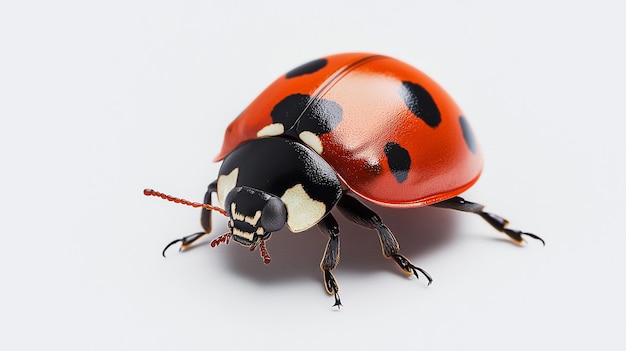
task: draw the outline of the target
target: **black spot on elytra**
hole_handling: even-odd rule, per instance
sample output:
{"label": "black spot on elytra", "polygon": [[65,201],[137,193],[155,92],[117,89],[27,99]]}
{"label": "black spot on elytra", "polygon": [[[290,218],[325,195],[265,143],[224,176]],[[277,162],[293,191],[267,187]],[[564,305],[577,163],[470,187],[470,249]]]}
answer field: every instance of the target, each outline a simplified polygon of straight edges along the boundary
{"label": "black spot on elytra", "polygon": [[416,117],[421,119],[428,125],[433,128],[438,126],[441,121],[441,115],[438,108],[429,92],[421,86],[412,82],[404,81],[400,90],[399,93],[408,108]]}
{"label": "black spot on elytra", "polygon": [[460,116],[459,119],[459,123],[461,127],[463,136],[466,143],[471,152],[475,154],[477,150],[477,147],[472,129],[467,120],[464,116]]}
{"label": "black spot on elytra", "polygon": [[285,131],[290,130],[294,126],[298,119],[302,114],[310,100],[310,96],[302,94],[294,94],[286,97],[277,104],[274,107],[270,114],[272,118],[273,123],[279,123],[283,124]]}
{"label": "black spot on elytra", "polygon": [[407,150],[402,147],[398,144],[393,142],[388,142],[384,148],[384,152],[386,156],[389,167],[392,173],[398,182],[401,183],[407,179],[410,168],[411,162],[410,156]]}
{"label": "black spot on elytra", "polygon": [[294,132],[298,134],[303,131],[309,131],[319,135],[330,132],[340,123],[343,118],[343,111],[340,105],[332,100],[324,99],[318,99],[312,103],[310,95],[300,94],[294,94],[288,96],[275,105],[271,113],[273,123],[282,123],[286,132],[295,128],[290,135]]}
{"label": "black spot on elytra", "polygon": [[310,74],[315,72],[326,66],[328,61],[324,58],[320,58],[307,63],[297,67],[286,73],[286,78],[292,78],[307,74]]}
{"label": "black spot on elytra", "polygon": [[312,132],[318,136],[332,131],[343,119],[343,110],[339,104],[334,101],[326,99],[318,99],[306,112],[302,117],[297,126],[297,132],[308,131]]}

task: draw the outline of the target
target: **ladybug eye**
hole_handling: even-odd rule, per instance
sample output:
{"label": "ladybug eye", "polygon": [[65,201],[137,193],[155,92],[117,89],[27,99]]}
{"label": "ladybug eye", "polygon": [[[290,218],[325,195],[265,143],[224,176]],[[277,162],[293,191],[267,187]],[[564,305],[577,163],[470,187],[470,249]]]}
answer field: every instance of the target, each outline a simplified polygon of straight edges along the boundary
{"label": "ladybug eye", "polygon": [[266,232],[274,232],[282,229],[286,222],[287,218],[287,211],[285,206],[281,199],[276,197],[271,197],[267,202],[263,208],[260,220],[261,225]]}

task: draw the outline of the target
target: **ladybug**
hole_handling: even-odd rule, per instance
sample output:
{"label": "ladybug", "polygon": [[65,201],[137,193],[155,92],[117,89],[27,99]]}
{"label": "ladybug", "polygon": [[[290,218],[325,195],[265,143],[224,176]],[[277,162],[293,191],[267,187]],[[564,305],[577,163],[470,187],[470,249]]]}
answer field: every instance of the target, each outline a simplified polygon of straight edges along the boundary
{"label": "ladybug", "polygon": [[[339,261],[340,229],[331,210],[335,207],[350,220],[378,234],[384,256],[391,259],[404,271],[417,277],[422,273],[431,284],[432,277],[400,253],[398,242],[386,224],[363,201],[394,208],[409,208],[431,206],[478,214],[497,230],[507,235],[516,243],[524,243],[524,236],[545,242],[534,234],[507,228],[508,220],[483,210],[483,206],[457,196],[474,184],[480,176],[483,163],[481,152],[468,121],[451,97],[433,80],[412,66],[388,56],[363,53],[345,53],[317,59],[300,66],[281,76],[256,98],[227,128],[222,149],[214,161],[222,161],[218,176],[208,187],[203,204],[190,202],[147,189],[144,193],[203,208],[201,217],[202,231],[171,242],[165,249],[176,243],[181,243],[181,249],[187,248],[199,238],[211,232],[211,211],[216,210],[229,217],[229,232],[212,241],[212,246],[232,240],[253,250],[258,246],[265,263],[270,263],[270,258],[265,244],[272,234],[286,226],[291,232],[300,233],[316,225],[329,238],[320,264],[326,290],[335,297],[334,306],[341,306],[338,283],[332,273]],[[220,207],[212,206],[212,197],[215,192]]]}

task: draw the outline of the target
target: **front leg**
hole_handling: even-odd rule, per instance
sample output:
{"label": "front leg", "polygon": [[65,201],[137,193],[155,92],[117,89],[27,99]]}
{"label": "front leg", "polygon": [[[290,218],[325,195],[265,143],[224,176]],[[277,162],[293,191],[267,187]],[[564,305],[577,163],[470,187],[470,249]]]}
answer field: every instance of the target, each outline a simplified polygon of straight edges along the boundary
{"label": "front leg", "polygon": [[377,214],[358,200],[348,195],[344,194],[337,205],[342,214],[355,223],[370,229],[376,230],[378,234],[384,256],[387,258],[392,258],[401,269],[410,274],[414,274],[419,279],[418,272],[423,274],[428,279],[428,285],[432,284],[432,278],[426,271],[421,268],[414,265],[404,256],[400,252],[399,244],[389,228],[385,225]]}
{"label": "front leg", "polygon": [[337,222],[333,216],[329,213],[318,223],[318,227],[324,234],[328,235],[329,239],[320,266],[321,269],[324,273],[324,279],[326,291],[330,294],[334,294],[335,303],[332,307],[337,306],[339,309],[342,305],[338,293],[339,289],[338,285],[330,270],[336,269],[339,259],[339,227]]}
{"label": "front leg", "polygon": [[[201,224],[204,231],[191,234],[179,239],[174,240],[165,247],[162,252],[163,257],[165,257],[165,253],[168,248],[177,243],[181,243],[181,246],[179,250],[184,250],[188,248],[196,241],[205,235],[210,234],[212,227],[212,219],[211,217],[212,211],[204,208],[203,207],[201,215]],[[209,186],[204,198],[204,204],[212,205],[212,194],[217,191],[217,182],[213,181]]]}

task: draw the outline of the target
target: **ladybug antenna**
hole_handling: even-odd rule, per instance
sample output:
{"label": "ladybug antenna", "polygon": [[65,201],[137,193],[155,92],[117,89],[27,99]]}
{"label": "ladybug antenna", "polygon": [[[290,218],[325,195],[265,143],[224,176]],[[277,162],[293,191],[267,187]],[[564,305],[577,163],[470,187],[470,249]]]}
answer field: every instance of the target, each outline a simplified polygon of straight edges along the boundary
{"label": "ladybug antenna", "polygon": [[[269,264],[271,262],[271,258],[268,251],[266,247],[265,240],[260,240],[259,243],[259,252],[265,264]],[[251,245],[249,249],[250,251],[254,251],[256,249],[257,243],[255,243]]]}
{"label": "ladybug antenna", "polygon": [[223,234],[211,241],[211,247],[215,247],[222,243],[229,244],[230,239],[232,235],[233,234],[229,232],[224,234]]}
{"label": "ladybug antenna", "polygon": [[178,203],[196,208],[201,207],[204,209],[211,211],[216,211],[227,217],[229,217],[227,213],[224,209],[214,206],[197,202],[193,202],[183,199],[178,198],[156,191],[152,189],[144,189],[143,192],[145,196],[152,196],[159,197],[166,200]]}
{"label": "ladybug antenna", "polygon": [[262,240],[260,243],[259,248],[262,259],[263,257],[263,261],[265,264],[269,264],[271,262],[271,258],[268,251],[267,250],[265,242],[265,240]]}

